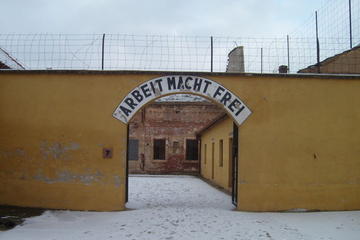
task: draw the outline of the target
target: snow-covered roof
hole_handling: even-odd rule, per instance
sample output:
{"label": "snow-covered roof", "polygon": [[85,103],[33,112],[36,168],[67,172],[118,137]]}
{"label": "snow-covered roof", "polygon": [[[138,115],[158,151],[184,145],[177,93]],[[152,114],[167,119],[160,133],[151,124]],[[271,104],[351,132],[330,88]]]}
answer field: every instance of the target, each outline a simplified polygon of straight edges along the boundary
{"label": "snow-covered roof", "polygon": [[208,100],[200,96],[189,94],[174,94],[176,95],[172,95],[160,98],[155,101],[157,102],[209,102]]}

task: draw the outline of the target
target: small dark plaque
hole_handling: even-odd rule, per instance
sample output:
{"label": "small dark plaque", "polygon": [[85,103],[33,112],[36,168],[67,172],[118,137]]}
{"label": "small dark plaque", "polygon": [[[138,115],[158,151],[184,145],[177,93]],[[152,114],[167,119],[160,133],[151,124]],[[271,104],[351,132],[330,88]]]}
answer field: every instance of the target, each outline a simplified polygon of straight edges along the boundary
{"label": "small dark plaque", "polygon": [[103,148],[103,157],[104,159],[108,159],[112,158],[113,154],[113,149],[111,148]]}

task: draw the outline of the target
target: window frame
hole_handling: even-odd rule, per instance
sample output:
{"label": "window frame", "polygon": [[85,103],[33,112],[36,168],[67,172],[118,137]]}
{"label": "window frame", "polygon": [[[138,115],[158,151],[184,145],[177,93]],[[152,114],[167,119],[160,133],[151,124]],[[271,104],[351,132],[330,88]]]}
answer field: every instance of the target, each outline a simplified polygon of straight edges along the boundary
{"label": "window frame", "polygon": [[223,167],[224,165],[224,143],[223,139],[219,139],[219,167]]}
{"label": "window frame", "polygon": [[[140,143],[139,139],[131,138],[127,139],[129,140],[128,149],[128,160],[131,161],[139,161],[139,141]],[[130,152],[130,141],[137,141],[137,159],[131,159],[130,156],[131,155]]]}
{"label": "window frame", "polygon": [[[166,138],[153,138],[152,145],[152,154],[153,152],[152,157],[153,157],[152,160],[155,161],[162,161],[162,162],[167,160],[166,142]],[[164,151],[163,156],[164,154],[164,159],[159,158],[155,158],[155,141],[160,141],[158,140],[163,140],[164,142]]]}
{"label": "window frame", "polygon": [[207,143],[204,143],[204,165],[208,164],[207,163]]}
{"label": "window frame", "polygon": [[[184,154],[185,159],[184,160],[188,162],[198,162],[199,160],[199,140],[195,138],[185,138],[185,149]],[[188,159],[188,154],[187,154],[188,149],[188,145],[187,144],[188,140],[191,141],[196,141],[197,144],[196,145],[197,150],[196,159]]]}

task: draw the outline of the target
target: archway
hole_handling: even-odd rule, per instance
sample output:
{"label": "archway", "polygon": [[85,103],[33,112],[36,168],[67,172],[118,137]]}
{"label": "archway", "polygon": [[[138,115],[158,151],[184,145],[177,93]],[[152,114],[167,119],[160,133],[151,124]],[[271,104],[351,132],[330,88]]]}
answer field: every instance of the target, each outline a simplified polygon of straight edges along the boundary
{"label": "archway", "polygon": [[[170,95],[185,93],[193,95],[198,95],[208,99],[212,102],[222,107],[226,112],[234,121],[233,128],[234,139],[232,147],[233,151],[231,155],[233,164],[232,173],[233,180],[232,181],[232,200],[235,205],[237,201],[237,175],[238,143],[237,138],[238,126],[244,122],[251,112],[241,99],[225,87],[218,83],[212,80],[204,78],[188,75],[170,75],[149,80],[131,90],[123,99],[114,112],[113,116],[127,125],[128,132],[127,137],[129,143],[129,121],[133,118],[136,113],[150,103],[159,98]],[[126,168],[126,202],[128,199],[128,157],[127,155]],[[129,145],[128,143],[126,151],[128,154]]]}
{"label": "archway", "polygon": [[237,125],[241,125],[251,113],[250,109],[245,105],[241,99],[225,87],[218,83],[212,80],[204,78],[188,75],[170,75],[163,77],[152,79],[142,84],[135,88],[127,94],[115,110],[113,114],[114,117],[126,124],[133,117],[136,112],[148,103],[158,98],[168,95],[183,93],[189,93],[202,96],[222,106],[227,113],[233,118]]}

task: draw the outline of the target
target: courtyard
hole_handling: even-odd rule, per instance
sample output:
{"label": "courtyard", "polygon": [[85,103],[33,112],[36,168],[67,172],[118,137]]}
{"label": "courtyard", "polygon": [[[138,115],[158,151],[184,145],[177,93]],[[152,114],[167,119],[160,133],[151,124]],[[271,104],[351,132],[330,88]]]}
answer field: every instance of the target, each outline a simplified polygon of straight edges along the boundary
{"label": "courtyard", "polygon": [[360,211],[330,212],[305,212],[301,209],[297,209],[292,212],[263,213],[235,211],[235,207],[231,204],[231,196],[211,186],[199,178],[190,176],[170,176],[132,175],[129,179],[129,200],[126,211],[112,212],[97,212],[53,210],[46,211],[40,216],[26,219],[24,223],[11,230],[0,232],[0,239],[13,240],[17,239],[56,240],[81,239],[93,240],[104,239],[154,239],[158,240],[185,239],[291,239],[297,240],[324,239],[337,239],[358,240],[360,235]]}

